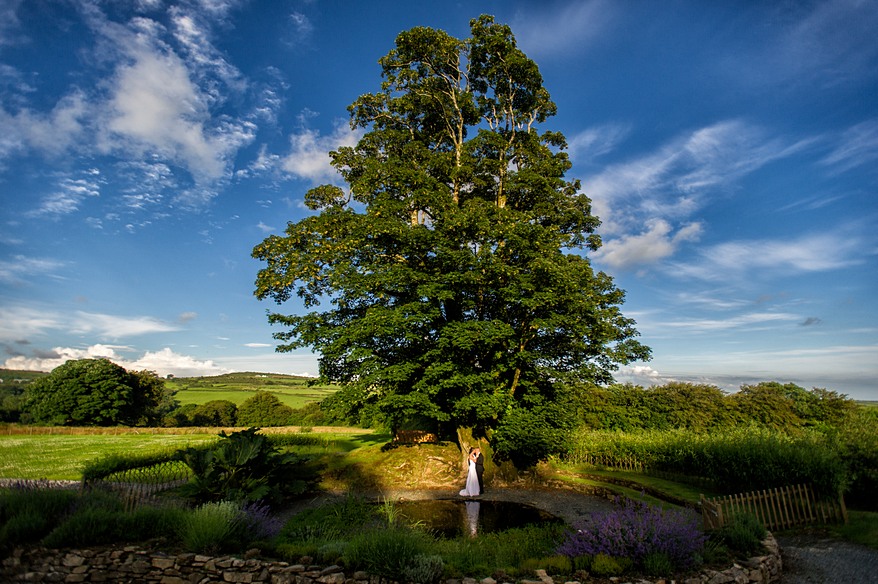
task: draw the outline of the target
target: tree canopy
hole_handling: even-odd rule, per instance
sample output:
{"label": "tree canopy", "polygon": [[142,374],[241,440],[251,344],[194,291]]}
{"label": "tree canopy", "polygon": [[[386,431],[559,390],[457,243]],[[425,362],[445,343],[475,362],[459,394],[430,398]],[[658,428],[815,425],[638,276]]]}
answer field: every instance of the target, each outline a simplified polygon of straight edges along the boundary
{"label": "tree canopy", "polygon": [[151,425],[161,418],[162,408],[170,403],[163,381],[152,372],[146,371],[130,372],[106,359],[81,359],[69,361],[53,370],[50,374],[40,378],[27,387],[22,409],[33,422],[55,425]]}
{"label": "tree canopy", "polygon": [[556,111],[536,64],[518,49],[511,29],[484,15],[471,22],[471,38],[457,39],[440,30],[418,27],[398,34],[395,48],[379,60],[383,79],[379,91],[361,96],[349,107],[352,127],[365,130],[357,145],[329,153],[347,188],[326,184],[309,190],[304,199],[313,214],[287,226],[284,236],[272,235],[254,248],[253,256],[266,264],[257,275],[255,296],[282,304],[297,294],[308,312],[300,314],[269,313],[269,322],[286,328],[274,335],[282,352],[310,346],[320,354],[320,375],[343,386],[328,404],[350,416],[381,418],[395,428],[416,420],[444,431],[460,426],[491,434],[497,456],[510,458],[519,446],[538,444],[522,463],[532,462],[557,448],[557,433],[572,424],[578,395],[587,384],[610,382],[617,365],[650,358],[650,350],[636,340],[635,322],[621,313],[624,294],[607,274],[593,270],[586,253],[599,248],[598,221],[578,181],[564,178],[570,166],[563,134],[540,128]]}

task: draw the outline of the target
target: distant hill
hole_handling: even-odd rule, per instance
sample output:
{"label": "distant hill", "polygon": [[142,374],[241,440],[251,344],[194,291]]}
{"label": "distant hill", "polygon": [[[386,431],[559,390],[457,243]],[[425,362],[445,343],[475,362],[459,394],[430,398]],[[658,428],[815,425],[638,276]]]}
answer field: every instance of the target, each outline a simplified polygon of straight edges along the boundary
{"label": "distant hill", "polygon": [[276,395],[280,401],[294,408],[300,408],[309,403],[319,401],[338,390],[337,386],[322,384],[314,384],[315,378],[282,374],[251,372],[237,372],[213,376],[191,377],[174,377],[166,380],[166,386],[175,392],[174,397],[183,405],[191,403],[200,404],[214,400],[228,400],[238,405],[258,391],[265,391]]}

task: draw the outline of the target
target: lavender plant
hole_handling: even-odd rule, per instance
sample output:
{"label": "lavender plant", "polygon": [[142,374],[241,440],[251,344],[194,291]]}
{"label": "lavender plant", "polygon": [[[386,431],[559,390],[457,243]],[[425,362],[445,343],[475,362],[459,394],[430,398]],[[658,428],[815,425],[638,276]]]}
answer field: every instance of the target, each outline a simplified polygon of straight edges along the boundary
{"label": "lavender plant", "polygon": [[576,527],[575,531],[569,532],[557,551],[572,558],[602,554],[612,557],[630,559],[635,566],[642,569],[647,556],[658,554],[666,555],[676,570],[689,570],[697,565],[707,537],[699,528],[696,514],[690,509],[665,510],[660,507],[626,498],[616,499],[616,508],[610,511],[596,514]]}

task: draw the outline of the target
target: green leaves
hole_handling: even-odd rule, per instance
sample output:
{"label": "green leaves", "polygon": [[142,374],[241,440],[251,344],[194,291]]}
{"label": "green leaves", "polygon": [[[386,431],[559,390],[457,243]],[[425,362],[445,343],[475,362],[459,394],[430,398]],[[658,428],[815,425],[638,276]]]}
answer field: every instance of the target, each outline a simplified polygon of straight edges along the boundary
{"label": "green leaves", "polygon": [[33,422],[55,425],[144,425],[159,418],[162,407],[169,405],[170,399],[165,390],[163,381],[151,372],[130,372],[106,359],[82,359],[68,361],[28,387],[22,409]]}
{"label": "green leaves", "polygon": [[[471,22],[471,38],[457,39],[442,31],[420,27],[399,34],[395,48],[380,60],[383,80],[378,91],[360,97],[350,106],[351,124],[367,130],[357,145],[331,153],[333,163],[349,185],[346,191],[330,184],[313,188],[304,198],[315,214],[288,226],[284,237],[270,236],[252,251],[266,266],[257,275],[256,296],[284,303],[296,294],[309,312],[295,315],[269,314],[270,322],[287,328],[275,334],[281,352],[307,346],[320,353],[321,376],[345,387],[328,405],[343,416],[380,415],[391,427],[413,418],[433,420],[448,435],[457,424],[474,425],[481,433],[500,426],[512,406],[564,400],[567,384],[608,381],[618,364],[649,357],[649,349],[636,341],[635,323],[620,314],[624,295],[606,274],[594,272],[581,251],[600,246],[594,231],[600,224],[578,182],[564,178],[570,166],[563,134],[539,128],[556,112],[536,64],[518,49],[510,28],[484,16]],[[551,433],[567,427],[566,419],[548,414],[540,417],[540,427]]]}

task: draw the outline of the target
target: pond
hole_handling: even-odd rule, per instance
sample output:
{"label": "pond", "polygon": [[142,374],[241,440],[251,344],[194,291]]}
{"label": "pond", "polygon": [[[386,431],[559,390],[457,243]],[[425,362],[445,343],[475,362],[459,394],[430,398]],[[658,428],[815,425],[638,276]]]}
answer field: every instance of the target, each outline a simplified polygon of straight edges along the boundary
{"label": "pond", "polygon": [[561,519],[546,512],[526,504],[501,501],[471,500],[420,500],[416,501],[400,501],[395,503],[396,509],[411,521],[420,522],[438,537],[453,538],[463,535],[474,536],[480,534],[504,531],[508,529],[549,522],[564,523]]}

